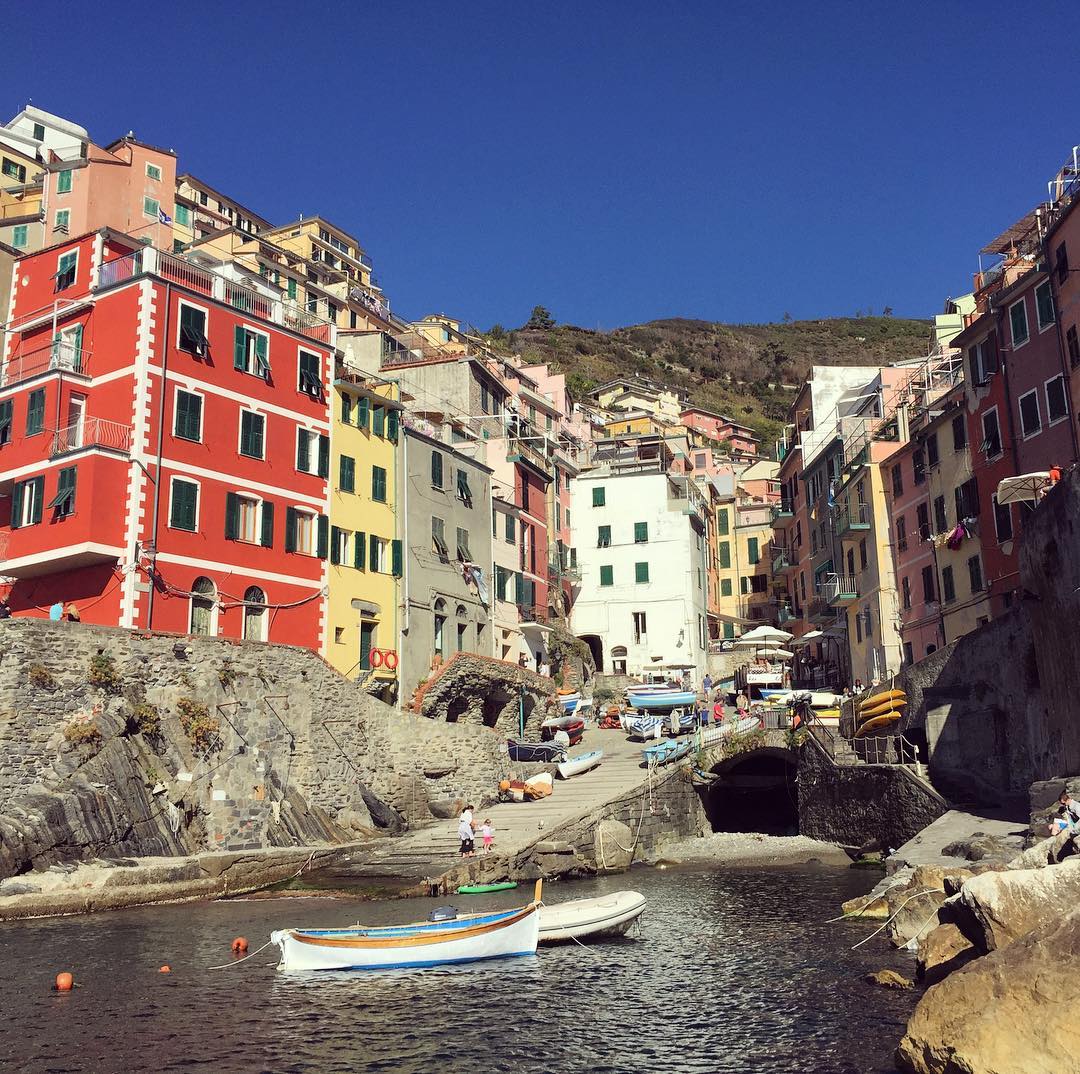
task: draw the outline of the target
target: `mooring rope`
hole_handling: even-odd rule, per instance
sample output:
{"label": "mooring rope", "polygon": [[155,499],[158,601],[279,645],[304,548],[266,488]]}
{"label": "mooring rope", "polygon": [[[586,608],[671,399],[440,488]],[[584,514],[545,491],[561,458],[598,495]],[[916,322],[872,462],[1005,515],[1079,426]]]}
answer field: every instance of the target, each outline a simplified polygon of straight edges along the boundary
{"label": "mooring rope", "polygon": [[232,962],[215,966],[208,967],[209,970],[213,970],[231,967],[237,965],[258,954],[273,944],[274,940],[270,940],[260,948],[255,951]]}
{"label": "mooring rope", "polygon": [[886,928],[899,914],[904,907],[909,902],[916,898],[940,891],[936,889],[926,889],[911,895],[898,907],[897,911],[884,922],[881,926],[868,936],[853,946],[850,950],[854,950],[873,938]]}

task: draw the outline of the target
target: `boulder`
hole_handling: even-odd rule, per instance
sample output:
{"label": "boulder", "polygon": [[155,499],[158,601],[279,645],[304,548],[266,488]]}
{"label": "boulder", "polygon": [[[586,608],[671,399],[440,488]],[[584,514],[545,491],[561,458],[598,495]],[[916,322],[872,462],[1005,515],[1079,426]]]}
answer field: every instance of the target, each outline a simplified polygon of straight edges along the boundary
{"label": "boulder", "polygon": [[428,808],[435,817],[441,819],[453,819],[459,817],[466,803],[462,797],[456,797],[429,801]]}
{"label": "boulder", "polygon": [[887,894],[891,889],[906,886],[914,872],[913,867],[905,867],[895,873],[883,878],[868,894],[845,901],[840,907],[844,916],[862,917],[885,920],[889,917]]}
{"label": "boulder", "polygon": [[907,946],[941,923],[940,912],[946,901],[946,883],[962,877],[967,878],[973,875],[969,869],[932,866],[917,866],[907,884],[889,889],[886,895],[888,915],[891,919],[887,930],[891,942],[898,947]]}
{"label": "boulder", "polygon": [[1036,838],[1043,838],[1047,833],[1047,827],[1059,809],[1058,797],[1063,789],[1067,789],[1074,799],[1080,800],[1080,775],[1075,775],[1034,782],[1030,785],[1029,794],[1030,827]]}
{"label": "boulder", "polygon": [[634,834],[627,825],[609,817],[597,824],[594,830],[594,857],[598,871],[611,872],[620,872],[628,870],[634,856]]}
{"label": "boulder", "polygon": [[989,862],[1004,863],[1012,859],[1023,844],[1019,837],[990,836],[983,833],[976,833],[972,836],[949,844],[943,847],[941,852],[943,856],[962,858],[972,862]]}
{"label": "boulder", "polygon": [[914,982],[898,973],[888,969],[883,969],[873,973],[869,973],[864,976],[865,981],[887,988],[895,990],[910,990],[914,988]]}
{"label": "boulder", "polygon": [[1008,863],[1006,869],[1026,869],[1039,868],[1054,864],[1078,853],[1077,841],[1073,832],[1063,831],[1055,835],[1041,839]]}
{"label": "boulder", "polygon": [[990,872],[973,877],[963,885],[953,907],[957,924],[979,951],[988,952],[1003,948],[1047,921],[1058,920],[1080,905],[1080,856],[1058,864],[1039,869]]}
{"label": "boulder", "polygon": [[[928,990],[915,1009],[896,1055],[897,1067],[906,1074],[1063,1074],[1076,1070],[1079,1038],[1074,1004],[1070,1000],[1070,968],[1080,964],[1080,910],[1063,917],[1055,917],[1013,943],[965,966]],[[1007,874],[988,874],[994,881]]]}
{"label": "boulder", "polygon": [[980,954],[953,922],[945,922],[923,935],[918,941],[917,958],[917,977],[926,986],[933,985],[955,970],[961,968]]}

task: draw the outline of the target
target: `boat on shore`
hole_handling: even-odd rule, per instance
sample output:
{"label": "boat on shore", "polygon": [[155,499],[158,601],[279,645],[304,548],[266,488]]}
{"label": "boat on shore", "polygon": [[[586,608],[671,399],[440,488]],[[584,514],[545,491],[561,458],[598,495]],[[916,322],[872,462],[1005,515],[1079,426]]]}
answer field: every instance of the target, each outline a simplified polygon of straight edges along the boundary
{"label": "boat on shore", "polygon": [[509,759],[519,763],[535,762],[550,763],[556,763],[564,759],[566,755],[565,748],[553,741],[545,742],[530,742],[507,739]]}
{"label": "boat on shore", "polygon": [[575,715],[567,714],[545,720],[541,725],[541,740],[552,740],[559,731],[565,732],[568,736],[570,745],[576,745],[584,735],[584,721]]}
{"label": "boat on shore", "polygon": [[565,714],[573,713],[576,709],[581,699],[581,695],[577,690],[569,693],[562,693],[561,690],[557,697],[558,703]]}
{"label": "boat on shore", "polygon": [[568,758],[558,765],[556,770],[559,777],[563,779],[568,779],[576,775],[582,774],[596,767],[603,758],[603,751],[599,749],[574,757]]}
{"label": "boat on shore", "polygon": [[663,716],[649,712],[623,714],[623,724],[630,738],[636,737],[644,740],[649,738],[660,739],[665,721]]}
{"label": "boat on shore", "polygon": [[327,970],[375,970],[428,967],[536,954],[539,931],[540,885],[538,881],[534,900],[526,906],[494,913],[384,927],[309,930],[287,929],[274,931],[269,939],[281,949],[280,969],[285,972]]}
{"label": "boat on shore", "polygon": [[696,695],[693,691],[670,688],[666,688],[647,691],[639,691],[632,688],[627,693],[629,704],[637,710],[652,710],[668,712],[675,708],[693,706],[696,700]]}
{"label": "boat on shore", "polygon": [[642,750],[644,761],[648,766],[656,765],[663,766],[671,763],[689,754],[693,748],[693,740],[686,739],[680,740],[668,739],[647,747]]}
{"label": "boat on shore", "polygon": [[551,905],[545,904],[540,907],[539,944],[551,944],[618,937],[625,934],[642,913],[646,904],[645,896],[635,891],[620,891],[593,898],[578,899]]}

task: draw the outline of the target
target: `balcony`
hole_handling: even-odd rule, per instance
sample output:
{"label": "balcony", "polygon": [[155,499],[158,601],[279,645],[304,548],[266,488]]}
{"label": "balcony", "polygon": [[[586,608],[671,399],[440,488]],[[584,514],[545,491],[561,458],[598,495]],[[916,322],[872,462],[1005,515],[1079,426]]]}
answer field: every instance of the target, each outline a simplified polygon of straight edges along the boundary
{"label": "balcony", "polygon": [[47,372],[56,371],[68,372],[88,376],[90,352],[79,346],[61,341],[54,342],[26,353],[14,355],[4,364],[0,381],[0,386],[9,387]]}
{"label": "balcony", "polygon": [[831,608],[845,607],[857,600],[859,595],[857,582],[855,577],[850,575],[831,575],[820,586],[821,595]]}
{"label": "balcony", "polygon": [[781,574],[789,570],[794,568],[796,564],[791,550],[785,546],[771,545],[771,570],[774,575]]}
{"label": "balcony", "polygon": [[333,324],[289,301],[273,297],[254,287],[152,247],[145,248],[105,263],[99,269],[96,290],[118,285],[141,275],[154,275],[226,304],[251,315],[276,324],[321,342],[333,343]]}
{"label": "balcony", "polygon": [[779,520],[793,518],[793,509],[789,501],[782,501],[772,506],[770,513],[771,522],[775,524]]}
{"label": "balcony", "polygon": [[543,606],[532,604],[517,604],[517,610],[520,624],[546,624],[548,620],[548,609]]}
{"label": "balcony", "polygon": [[848,537],[870,530],[872,518],[871,506],[867,504],[859,504],[852,508],[843,506],[838,509],[835,522],[837,536],[841,538]]}
{"label": "balcony", "polygon": [[834,617],[834,612],[825,598],[821,594],[810,598],[806,610],[808,621],[819,624],[832,621]]}
{"label": "balcony", "polygon": [[87,417],[82,420],[51,431],[50,457],[55,457],[91,448],[98,448],[125,454],[130,452],[132,430],[129,426],[116,422],[94,417]]}

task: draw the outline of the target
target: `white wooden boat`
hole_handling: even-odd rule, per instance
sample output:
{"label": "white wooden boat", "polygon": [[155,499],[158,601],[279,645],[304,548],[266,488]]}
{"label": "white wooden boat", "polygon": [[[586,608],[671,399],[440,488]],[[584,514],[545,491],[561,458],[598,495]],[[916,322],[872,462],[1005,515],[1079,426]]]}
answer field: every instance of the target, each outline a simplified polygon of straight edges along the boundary
{"label": "white wooden boat", "polygon": [[567,779],[585,772],[597,766],[603,758],[603,751],[598,749],[581,755],[577,757],[568,758],[557,766],[557,773],[560,778]]}
{"label": "white wooden boat", "polygon": [[650,738],[657,739],[661,737],[665,722],[664,717],[653,713],[645,712],[625,715],[623,720],[625,728],[631,738],[637,737],[643,740]]}
{"label": "white wooden boat", "polygon": [[552,905],[543,905],[540,909],[539,944],[549,944],[588,939],[598,939],[623,935],[644,911],[646,898],[636,891],[620,891],[593,898],[580,899]]}
{"label": "white wooden boat", "polygon": [[450,920],[384,927],[308,930],[287,929],[273,932],[270,941],[280,946],[282,957],[278,968],[284,971],[343,970],[416,968],[529,955],[536,952],[539,929],[539,898],[527,906],[489,914],[472,914]]}

